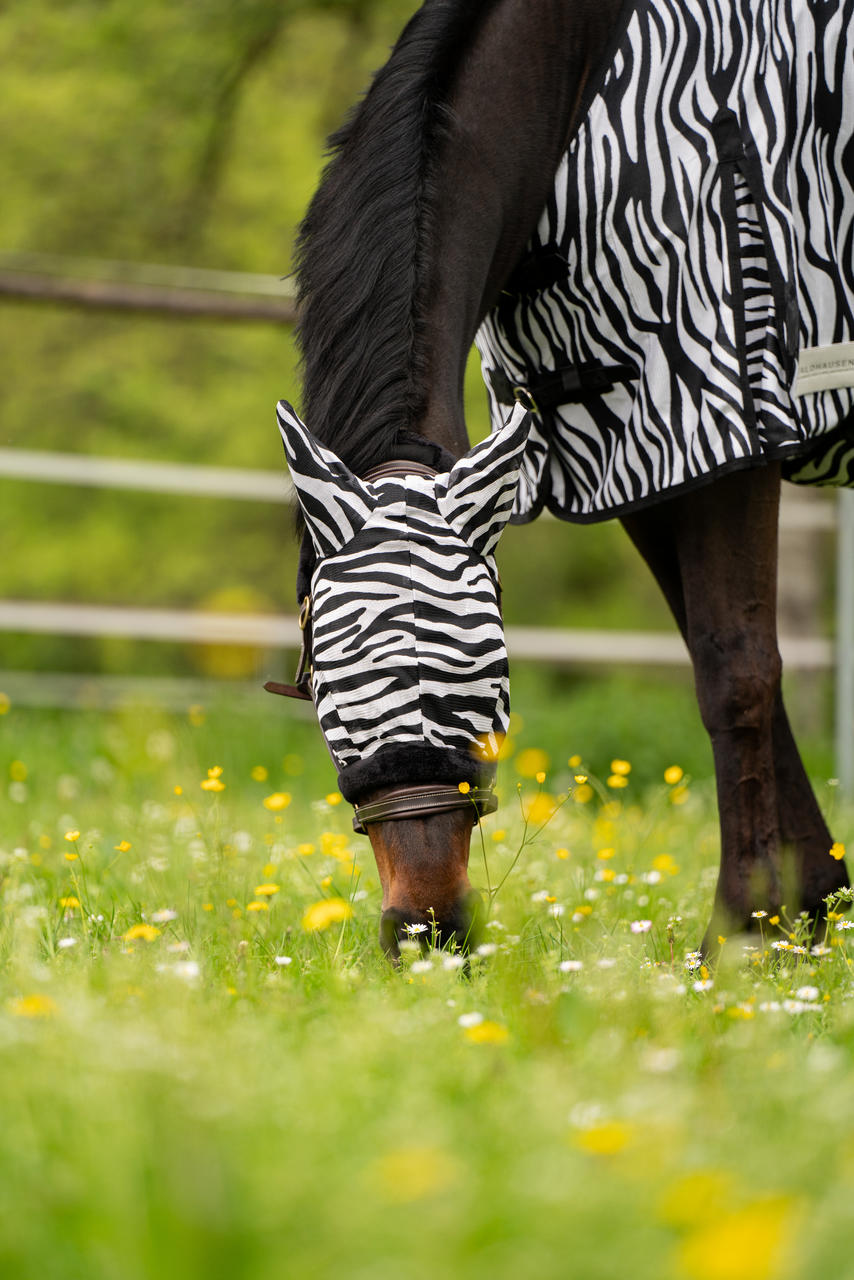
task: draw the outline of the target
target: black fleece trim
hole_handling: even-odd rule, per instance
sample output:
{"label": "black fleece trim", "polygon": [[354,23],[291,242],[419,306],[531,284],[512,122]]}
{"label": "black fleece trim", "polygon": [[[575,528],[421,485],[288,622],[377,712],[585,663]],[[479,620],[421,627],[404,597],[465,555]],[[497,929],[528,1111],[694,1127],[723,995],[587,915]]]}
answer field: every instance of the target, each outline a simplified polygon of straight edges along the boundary
{"label": "black fleece trim", "polygon": [[422,744],[418,745],[390,745],[382,748],[368,757],[345,767],[338,776],[339,791],[350,804],[360,803],[366,795],[384,786],[414,785],[430,783],[457,783],[465,781],[474,786],[493,786],[495,779],[495,766],[478,760],[464,751]]}

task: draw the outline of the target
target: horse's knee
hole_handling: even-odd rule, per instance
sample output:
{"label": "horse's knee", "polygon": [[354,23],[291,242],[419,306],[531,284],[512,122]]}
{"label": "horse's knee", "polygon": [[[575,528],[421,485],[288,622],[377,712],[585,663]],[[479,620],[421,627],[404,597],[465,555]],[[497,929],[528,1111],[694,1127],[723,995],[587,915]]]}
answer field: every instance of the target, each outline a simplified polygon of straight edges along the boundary
{"label": "horse's knee", "polygon": [[711,733],[735,730],[770,730],[775,701],[780,685],[782,664],[776,645],[765,644],[743,631],[717,631],[708,633],[692,645],[692,651],[699,708],[706,729]]}

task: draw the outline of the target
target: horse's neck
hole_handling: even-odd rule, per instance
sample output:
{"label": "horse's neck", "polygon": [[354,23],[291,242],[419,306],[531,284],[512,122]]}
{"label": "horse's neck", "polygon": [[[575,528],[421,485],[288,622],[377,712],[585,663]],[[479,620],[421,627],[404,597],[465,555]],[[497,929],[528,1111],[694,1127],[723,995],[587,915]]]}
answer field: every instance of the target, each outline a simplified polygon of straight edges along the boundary
{"label": "horse's neck", "polygon": [[478,325],[520,257],[547,200],[587,79],[599,63],[624,0],[536,0],[504,0],[495,6],[480,30],[477,42],[462,65],[451,97],[449,132],[434,176],[435,228],[428,260],[423,264],[426,311],[422,328],[423,364],[428,372],[426,405],[416,430],[457,454],[468,448],[463,416],[462,391],[466,360]]}

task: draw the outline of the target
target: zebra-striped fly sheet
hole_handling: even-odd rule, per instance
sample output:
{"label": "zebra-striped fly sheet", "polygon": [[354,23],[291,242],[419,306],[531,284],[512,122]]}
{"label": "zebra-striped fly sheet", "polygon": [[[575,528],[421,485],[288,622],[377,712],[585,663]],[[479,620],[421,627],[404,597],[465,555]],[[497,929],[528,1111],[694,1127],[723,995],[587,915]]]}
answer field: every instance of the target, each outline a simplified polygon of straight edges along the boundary
{"label": "zebra-striped fly sheet", "polygon": [[392,781],[401,776],[401,753],[412,752],[412,781],[425,780],[423,765],[437,778],[435,756],[444,761],[445,781],[478,781],[489,775],[509,718],[508,668],[493,552],[513,506],[531,415],[517,406],[501,429],[473,448],[444,475],[388,477],[368,483],[354,476],[335,454],[315,440],[289,404],[281,401],[276,410],[291,474],[317,558],[312,577],[312,690],[319,721],[345,796],[356,801],[380,775],[365,762],[393,758]]}
{"label": "zebra-striped fly sheet", "polygon": [[[507,387],[554,384],[556,372],[570,368],[635,371],[560,403],[540,407],[527,445],[514,519],[531,520],[544,505],[563,518],[582,521],[607,518],[708,480],[713,475],[778,459],[788,480],[854,485],[854,362],[846,354],[854,337],[854,0],[636,0],[628,5],[563,162],[525,260],[477,336],[495,425],[501,423]],[[799,363],[835,368],[835,378],[798,380]]]}

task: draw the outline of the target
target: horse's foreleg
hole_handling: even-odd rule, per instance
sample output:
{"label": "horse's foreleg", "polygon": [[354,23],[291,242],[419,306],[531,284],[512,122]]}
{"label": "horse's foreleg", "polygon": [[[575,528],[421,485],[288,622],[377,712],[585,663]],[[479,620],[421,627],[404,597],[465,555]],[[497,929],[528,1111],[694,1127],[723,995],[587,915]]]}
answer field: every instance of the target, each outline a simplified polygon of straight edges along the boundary
{"label": "horse's foreleg", "polygon": [[781,835],[784,851],[791,851],[798,908],[817,916],[823,908],[823,900],[831,893],[849,884],[848,873],[844,861],[835,859],[829,855],[833,840],[817,801],[794,739],[782,697],[778,694],[774,709],[773,732],[778,809]]}
{"label": "horse's foreleg", "polygon": [[781,670],[776,634],[776,531],[780,473],[771,467],[727,477],[706,488],[625,519],[625,526],[660,583],[688,645],[694,668],[699,709],[713,747],[721,828],[721,863],[712,933],[747,923],[754,908],[780,906],[783,892],[773,730]]}

